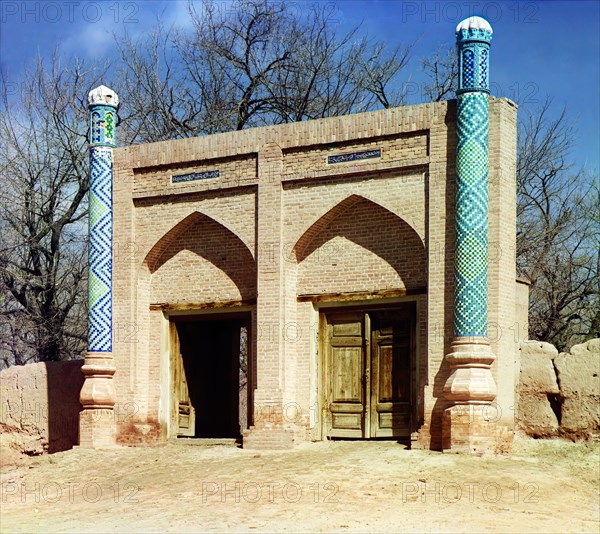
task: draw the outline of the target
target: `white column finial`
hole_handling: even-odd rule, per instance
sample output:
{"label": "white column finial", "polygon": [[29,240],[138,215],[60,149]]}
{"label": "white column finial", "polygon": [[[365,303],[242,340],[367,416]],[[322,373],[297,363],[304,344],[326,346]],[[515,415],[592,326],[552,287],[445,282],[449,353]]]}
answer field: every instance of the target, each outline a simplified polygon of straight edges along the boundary
{"label": "white column finial", "polygon": [[118,95],[111,89],[103,85],[100,85],[94,89],[89,92],[88,97],[88,101],[89,105],[102,104],[106,104],[115,106],[118,106],[119,100]]}

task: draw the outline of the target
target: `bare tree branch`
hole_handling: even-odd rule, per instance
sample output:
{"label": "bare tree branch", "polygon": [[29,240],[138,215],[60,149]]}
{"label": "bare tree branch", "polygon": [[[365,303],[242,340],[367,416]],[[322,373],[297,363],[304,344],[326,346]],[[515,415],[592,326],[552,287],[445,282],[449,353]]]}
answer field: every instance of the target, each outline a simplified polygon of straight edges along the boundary
{"label": "bare tree branch", "polygon": [[82,98],[105,71],[88,68],[78,62],[63,66],[56,51],[48,66],[40,59],[32,70],[26,72],[21,84],[22,94],[13,96],[9,93],[6,78],[2,78],[2,106],[4,110],[0,118],[0,136],[3,140],[3,149],[0,161],[0,230],[3,234],[0,249],[0,284],[4,297],[0,302],[1,361],[20,364],[30,361],[50,361],[81,356],[85,346],[82,341],[85,335],[85,296],[86,266],[85,242],[81,237],[86,230],[82,220],[87,214],[86,196],[88,191],[87,134],[87,110]]}

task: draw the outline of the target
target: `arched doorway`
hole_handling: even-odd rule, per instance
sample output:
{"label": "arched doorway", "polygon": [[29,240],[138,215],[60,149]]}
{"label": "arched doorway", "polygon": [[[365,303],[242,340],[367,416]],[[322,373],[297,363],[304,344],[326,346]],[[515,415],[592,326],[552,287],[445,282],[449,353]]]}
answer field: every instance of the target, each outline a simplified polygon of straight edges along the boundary
{"label": "arched doorway", "polygon": [[416,426],[418,397],[419,329],[420,306],[425,302],[427,261],[423,241],[414,229],[400,217],[377,203],[357,195],[352,195],[327,212],[308,229],[293,247],[298,263],[298,291],[300,299],[311,299],[319,312],[318,393],[323,438],[408,438]]}
{"label": "arched doorway", "polygon": [[169,435],[183,437],[238,438],[248,425],[248,406],[252,401],[248,382],[252,364],[250,346],[253,302],[256,296],[256,269],[254,259],[250,251],[237,235],[214,219],[196,211],[174,227],[156,244],[148,255],[147,263],[150,274],[148,289],[151,308],[162,310],[169,322],[168,335],[168,376],[164,373],[161,380],[169,380],[169,398],[163,400],[169,404]]}

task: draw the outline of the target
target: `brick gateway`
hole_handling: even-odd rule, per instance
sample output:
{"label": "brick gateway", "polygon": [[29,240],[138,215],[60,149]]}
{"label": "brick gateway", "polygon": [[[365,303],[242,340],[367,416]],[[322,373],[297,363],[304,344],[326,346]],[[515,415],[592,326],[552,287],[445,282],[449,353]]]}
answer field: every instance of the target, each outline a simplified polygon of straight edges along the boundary
{"label": "brick gateway", "polygon": [[[242,438],[244,448],[286,448],[303,441],[333,438],[393,438],[412,442],[412,446],[475,453],[509,443],[514,425],[515,363],[518,340],[526,336],[517,326],[526,323],[517,304],[515,260],[515,175],[516,107],[510,100],[487,97],[487,54],[491,34],[476,17],[458,30],[462,62],[479,61],[482,67],[462,76],[458,101],[441,102],[208,136],[112,149],[115,137],[101,135],[117,103],[116,95],[103,86],[91,93],[93,158],[112,163],[112,211],[104,210],[93,219],[112,223],[112,255],[111,272],[96,267],[106,292],[96,289],[89,313],[112,314],[104,331],[100,319],[89,327],[106,347],[91,347],[86,360],[80,424],[80,445],[96,447],[122,443],[153,442],[181,436]],[[459,173],[479,162],[468,157],[487,158],[485,248],[470,248],[468,228],[474,212],[457,211],[457,192],[475,182]],[[472,99],[485,113],[486,141],[476,140],[487,154],[462,153],[457,176],[457,144],[472,143],[457,127],[459,108],[469,106]],[[457,279],[463,292],[487,293],[485,306],[456,319],[461,302],[455,290]],[[467,256],[487,268],[487,278],[472,279],[456,265]]]}

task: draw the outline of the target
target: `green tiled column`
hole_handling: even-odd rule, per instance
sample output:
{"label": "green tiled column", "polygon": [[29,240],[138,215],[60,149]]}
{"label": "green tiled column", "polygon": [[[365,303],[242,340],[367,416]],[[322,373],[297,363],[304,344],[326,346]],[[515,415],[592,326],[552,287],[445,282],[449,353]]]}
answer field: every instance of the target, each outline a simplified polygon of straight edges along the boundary
{"label": "green tiled column", "polygon": [[458,140],[456,167],[457,183],[456,206],[455,303],[454,314],[454,329],[456,337],[485,337],[487,333],[487,267],[488,245],[488,105],[489,83],[488,75],[489,47],[492,36],[491,27],[482,19],[478,20],[486,23],[466,24],[457,30],[457,40],[459,59],[459,88],[457,92],[458,105],[457,118]]}
{"label": "green tiled column", "polygon": [[100,86],[90,92],[88,98],[90,117],[90,158],[88,263],[88,350],[82,370],[85,379],[80,395],[82,410],[80,414],[80,445],[86,447],[110,447],[116,444],[116,423],[114,417],[114,408],[116,396],[112,378],[116,371],[113,359],[112,320],[112,278],[113,260],[112,249],[113,227],[113,209],[112,194],[113,180],[112,161],[117,115],[118,97],[112,90],[104,86]]}
{"label": "green tiled column", "polygon": [[443,449],[455,452],[478,452],[493,447],[495,427],[487,417],[485,408],[496,398],[496,386],[491,370],[491,365],[495,359],[487,337],[488,307],[488,106],[489,84],[489,50],[493,31],[488,22],[478,17],[470,17],[459,24],[456,30],[459,64],[459,88],[457,92],[457,130],[455,227],[456,233],[455,266],[454,336],[450,352],[445,359],[452,369],[443,389],[444,395],[452,405],[444,410],[443,423]]}

